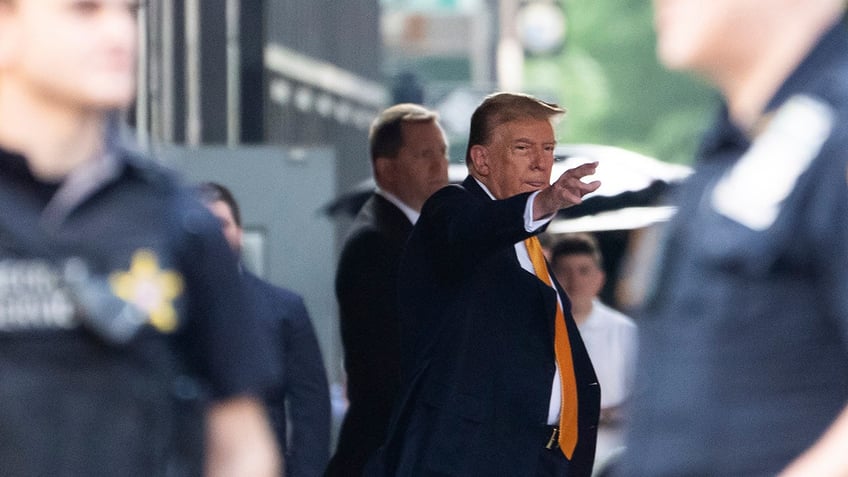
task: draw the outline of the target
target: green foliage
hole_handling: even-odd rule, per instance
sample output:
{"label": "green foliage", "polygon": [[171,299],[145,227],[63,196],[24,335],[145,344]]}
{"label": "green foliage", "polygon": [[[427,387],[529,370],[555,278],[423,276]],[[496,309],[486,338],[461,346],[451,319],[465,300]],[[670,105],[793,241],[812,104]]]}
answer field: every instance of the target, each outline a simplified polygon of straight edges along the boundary
{"label": "green foliage", "polygon": [[526,89],[555,99],[569,110],[566,120],[558,126],[558,132],[561,142],[580,143],[600,143],[624,147],[671,162],[690,163],[702,131],[711,118],[714,110],[714,94],[708,87],[688,76],[667,71],[658,64],[655,55],[651,2],[644,0],[560,0],[565,9],[568,20],[567,43],[560,53],[551,56],[526,58],[524,72]]}

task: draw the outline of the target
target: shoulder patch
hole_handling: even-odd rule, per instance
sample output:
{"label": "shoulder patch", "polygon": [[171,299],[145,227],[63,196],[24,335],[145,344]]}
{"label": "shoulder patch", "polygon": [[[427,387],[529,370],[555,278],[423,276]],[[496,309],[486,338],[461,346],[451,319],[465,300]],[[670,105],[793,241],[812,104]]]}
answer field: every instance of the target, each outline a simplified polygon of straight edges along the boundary
{"label": "shoulder patch", "polygon": [[779,108],[765,130],[757,138],[749,149],[721,179],[714,188],[711,195],[712,206],[719,213],[751,229],[761,231],[770,227],[779,214],[783,202],[793,189],[798,179],[808,168],[833,130],[834,114],[832,107],[820,100],[809,96],[800,95],[792,97]]}

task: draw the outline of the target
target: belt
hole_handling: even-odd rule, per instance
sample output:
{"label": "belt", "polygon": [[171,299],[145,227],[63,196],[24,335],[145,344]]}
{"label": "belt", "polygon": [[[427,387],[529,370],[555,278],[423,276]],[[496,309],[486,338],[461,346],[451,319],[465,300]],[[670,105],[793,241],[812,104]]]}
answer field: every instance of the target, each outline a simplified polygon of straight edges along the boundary
{"label": "belt", "polygon": [[559,442],[558,442],[560,430],[558,426],[547,426],[548,432],[551,434],[545,446],[546,449],[551,450],[559,448]]}

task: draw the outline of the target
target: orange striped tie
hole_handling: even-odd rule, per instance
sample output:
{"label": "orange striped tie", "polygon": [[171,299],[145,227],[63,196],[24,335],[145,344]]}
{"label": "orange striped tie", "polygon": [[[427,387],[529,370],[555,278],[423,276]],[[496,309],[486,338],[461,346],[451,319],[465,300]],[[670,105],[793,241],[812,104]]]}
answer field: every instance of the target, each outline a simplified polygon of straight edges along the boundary
{"label": "orange striped tie", "polygon": [[[559,367],[561,382],[560,430],[558,443],[564,454],[571,460],[578,438],[578,402],[571,348],[565,323],[564,315],[561,305],[557,300],[554,344],[556,360]],[[536,276],[549,286],[552,284],[540,242],[537,237],[533,236],[524,241],[534,268]]]}

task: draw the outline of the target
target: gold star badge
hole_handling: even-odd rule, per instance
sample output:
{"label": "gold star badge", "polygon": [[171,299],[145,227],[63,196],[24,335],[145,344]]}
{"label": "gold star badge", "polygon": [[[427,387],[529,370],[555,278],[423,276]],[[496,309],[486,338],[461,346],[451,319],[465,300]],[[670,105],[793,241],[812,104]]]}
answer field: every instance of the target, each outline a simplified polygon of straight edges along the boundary
{"label": "gold star badge", "polygon": [[156,256],[152,251],[143,249],[134,252],[129,271],[111,273],[109,279],[110,287],[115,295],[137,307],[149,315],[149,323],[161,332],[168,333],[175,330],[177,323],[176,311],[172,303],[183,291],[183,281],[180,274],[171,270],[161,270]]}

